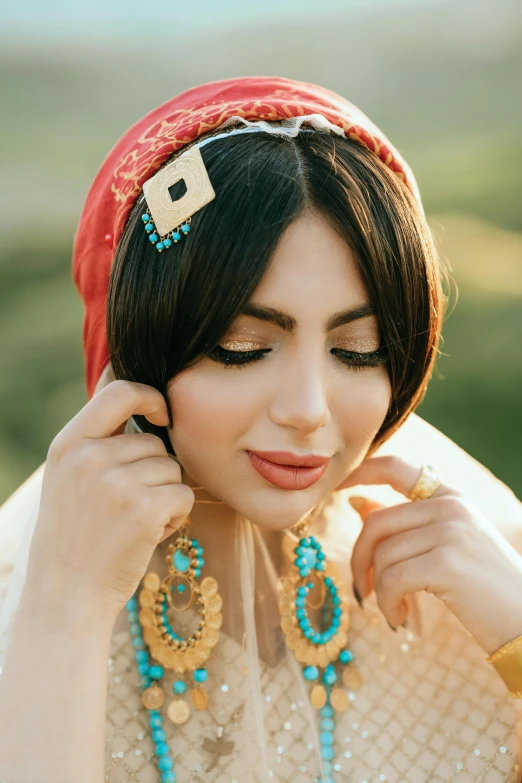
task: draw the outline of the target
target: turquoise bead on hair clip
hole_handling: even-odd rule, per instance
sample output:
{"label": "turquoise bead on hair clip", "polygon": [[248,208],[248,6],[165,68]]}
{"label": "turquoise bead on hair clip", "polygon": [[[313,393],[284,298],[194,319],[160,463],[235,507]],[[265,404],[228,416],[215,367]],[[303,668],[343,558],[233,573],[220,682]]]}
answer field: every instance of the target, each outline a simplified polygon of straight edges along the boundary
{"label": "turquoise bead on hair clip", "polygon": [[176,227],[170,234],[160,239],[151,217],[149,213],[144,213],[141,217],[150,242],[155,245],[156,249],[160,252],[169,248],[180,240],[182,236],[188,234],[191,229],[191,218],[188,218],[188,220],[180,226]]}
{"label": "turquoise bead on hair clip", "polygon": [[[197,146],[193,146],[159,171],[143,184],[143,198],[146,202],[146,210],[141,217],[150,241],[159,252],[169,248],[190,232],[192,215],[215,198],[215,192],[210,181],[200,150]],[[173,202],[169,189],[181,180],[185,181],[186,191],[182,197]]]}

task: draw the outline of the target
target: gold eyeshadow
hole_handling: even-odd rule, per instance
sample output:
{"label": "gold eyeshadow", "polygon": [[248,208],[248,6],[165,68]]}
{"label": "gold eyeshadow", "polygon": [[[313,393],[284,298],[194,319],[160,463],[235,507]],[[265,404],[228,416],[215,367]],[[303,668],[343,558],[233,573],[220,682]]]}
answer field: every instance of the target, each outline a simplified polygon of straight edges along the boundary
{"label": "gold eyeshadow", "polygon": [[[328,343],[330,348],[356,353],[371,353],[377,351],[380,346],[380,339],[378,326],[375,317],[364,318],[364,323],[353,323],[336,328],[328,335]],[[264,350],[274,345],[274,327],[269,324],[256,322],[253,328],[251,324],[253,320],[248,316],[240,316],[229,332],[219,344],[223,349],[232,352],[248,352]]]}
{"label": "gold eyeshadow", "polygon": [[220,342],[221,347],[226,350],[240,352],[260,350],[266,349],[273,341],[273,328],[268,327],[264,324],[257,324],[254,329],[246,323],[240,323],[246,316],[240,316],[239,323],[234,324],[226,335]]}
{"label": "gold eyeshadow", "polygon": [[333,348],[355,353],[371,353],[377,351],[380,347],[381,342],[379,329],[377,320],[375,316],[371,316],[333,330],[329,337],[329,345]]}
{"label": "gold eyeshadow", "polygon": [[380,345],[380,341],[374,338],[372,339],[367,338],[365,339],[356,337],[352,338],[345,337],[344,338],[332,341],[332,347],[342,350],[360,353],[370,353],[379,349]]}
{"label": "gold eyeshadow", "polygon": [[223,340],[220,344],[223,349],[230,351],[249,351],[260,350],[267,346],[264,344],[259,342],[246,340],[246,339],[237,338],[233,339]]}

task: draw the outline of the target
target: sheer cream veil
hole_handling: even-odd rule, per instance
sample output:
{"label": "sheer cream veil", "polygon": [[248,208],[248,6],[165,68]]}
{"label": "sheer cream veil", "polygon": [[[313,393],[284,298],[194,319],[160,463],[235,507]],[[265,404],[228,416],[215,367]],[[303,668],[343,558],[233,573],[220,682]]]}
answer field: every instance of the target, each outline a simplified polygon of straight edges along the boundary
{"label": "sheer cream veil", "polygon": [[[511,490],[487,468],[435,427],[415,413],[411,413],[399,429],[373,455],[396,455],[415,465],[436,464],[443,481],[466,493],[518,552],[522,554],[522,503]],[[10,628],[23,588],[31,540],[38,513],[41,487],[45,466],[45,461],[22,483],[0,507],[0,665],[3,658]],[[364,486],[337,493],[336,501],[329,506],[328,523],[323,532],[326,548],[337,553],[349,553],[362,525],[346,500],[351,495],[362,495],[387,505],[404,502],[404,498],[389,486]],[[111,368],[108,364],[97,386],[97,392],[113,379]],[[127,431],[133,431],[131,419],[127,426]],[[332,514],[332,507],[340,512]]]}

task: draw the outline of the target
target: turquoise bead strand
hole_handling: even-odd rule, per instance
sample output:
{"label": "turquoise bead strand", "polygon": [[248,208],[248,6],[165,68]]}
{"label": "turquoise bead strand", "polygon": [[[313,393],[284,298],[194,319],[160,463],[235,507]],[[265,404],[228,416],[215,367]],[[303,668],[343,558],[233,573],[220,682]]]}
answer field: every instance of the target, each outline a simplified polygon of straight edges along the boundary
{"label": "turquoise bead strand", "polygon": [[[150,686],[153,680],[160,680],[163,676],[163,667],[156,665],[151,665],[148,653],[146,652],[142,629],[138,617],[138,601],[134,595],[126,604],[131,631],[133,646],[136,650],[135,657],[138,664],[138,670],[141,676],[141,687],[145,690]],[[156,763],[160,776],[161,783],[175,783],[176,777],[174,770],[174,762],[168,745],[166,741],[166,733],[163,728],[163,719],[158,710],[149,710],[149,723],[155,748]]]}
{"label": "turquoise bead strand", "polygon": [[333,747],[335,723],[334,722],[334,711],[330,704],[329,697],[329,688],[327,688],[327,702],[324,707],[320,710],[320,752],[322,763],[322,768],[323,774],[320,779],[322,783],[335,783],[332,776],[333,768],[332,763],[334,756],[334,751]]}

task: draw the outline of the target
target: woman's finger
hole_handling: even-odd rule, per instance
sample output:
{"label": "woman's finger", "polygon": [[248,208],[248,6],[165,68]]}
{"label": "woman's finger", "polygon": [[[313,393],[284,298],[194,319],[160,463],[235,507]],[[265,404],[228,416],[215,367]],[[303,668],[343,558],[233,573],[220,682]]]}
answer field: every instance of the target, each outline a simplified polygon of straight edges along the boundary
{"label": "woman's finger", "polygon": [[367,514],[363,529],[355,542],[352,553],[352,571],[354,582],[363,598],[373,590],[368,580],[370,569],[374,565],[376,549],[381,542],[412,531],[414,529],[424,527],[439,517],[441,513],[439,505],[435,503],[418,504],[409,502],[372,510]]}
{"label": "woman's finger", "polygon": [[432,548],[406,560],[398,562],[388,567],[380,576],[380,583],[376,583],[376,594],[381,611],[393,627],[401,624],[405,616],[402,602],[407,594],[414,595],[420,591],[435,592],[444,588],[443,579],[443,573],[437,556],[438,548]]}
{"label": "woman's finger", "polygon": [[138,460],[124,466],[113,468],[114,472],[124,471],[125,481],[131,481],[132,484],[153,487],[171,484],[181,484],[181,469],[179,465],[171,459],[167,457],[149,457],[149,458]]}
{"label": "woman's finger", "polygon": [[[422,621],[416,593],[406,593],[401,603],[402,607],[403,615],[407,618],[407,626],[419,637],[423,636]],[[360,496],[350,496],[349,501],[352,506],[358,513],[364,525],[371,512],[380,509],[384,509],[388,507],[371,499]],[[373,562],[369,569],[367,578],[368,592],[363,595],[368,596],[374,589],[374,569]],[[354,595],[363,609],[363,603],[355,579],[354,574]],[[352,557],[352,574],[354,569],[354,562]],[[401,623],[406,626],[406,623]]]}
{"label": "woman's finger", "polygon": [[151,433],[123,433],[101,441],[103,445],[111,454],[114,460],[120,463],[129,463],[145,459],[149,457],[170,458],[172,461],[172,456],[168,454],[167,449],[162,439],[158,436]]}
{"label": "woman's finger", "polygon": [[168,526],[175,530],[179,529],[190,513],[194,504],[195,496],[193,490],[185,484],[178,484],[176,483],[157,486],[150,490],[154,504],[160,514],[156,513],[156,518],[160,518],[163,515],[162,523],[164,527]]}
{"label": "woman's finger", "polygon": [[[350,496],[348,500],[351,506],[356,510],[359,515],[361,520],[364,524],[370,512],[380,509],[385,508],[383,504],[368,498],[361,496]],[[353,590],[355,596],[361,607],[363,607],[361,594],[357,585],[355,575],[353,572],[353,559],[352,562],[352,568]],[[370,569],[368,577],[368,583],[369,589],[366,595],[372,592],[373,588],[372,574]]]}
{"label": "woman's finger", "polygon": [[[421,469],[394,455],[388,455],[380,457],[373,457],[365,460],[337,487],[336,491],[359,485],[377,485],[388,484],[396,491],[408,497],[413,489],[421,473]],[[461,492],[442,482],[431,497],[436,497],[448,494],[460,496]]]}
{"label": "woman's finger", "polygon": [[156,389],[145,384],[121,380],[117,380],[110,383],[92,398],[68,423],[59,433],[58,438],[63,441],[76,440],[83,438],[104,438],[112,436],[132,416],[136,414],[145,416],[150,422],[159,426],[167,426],[169,422],[169,416],[166,402],[162,394]]}

